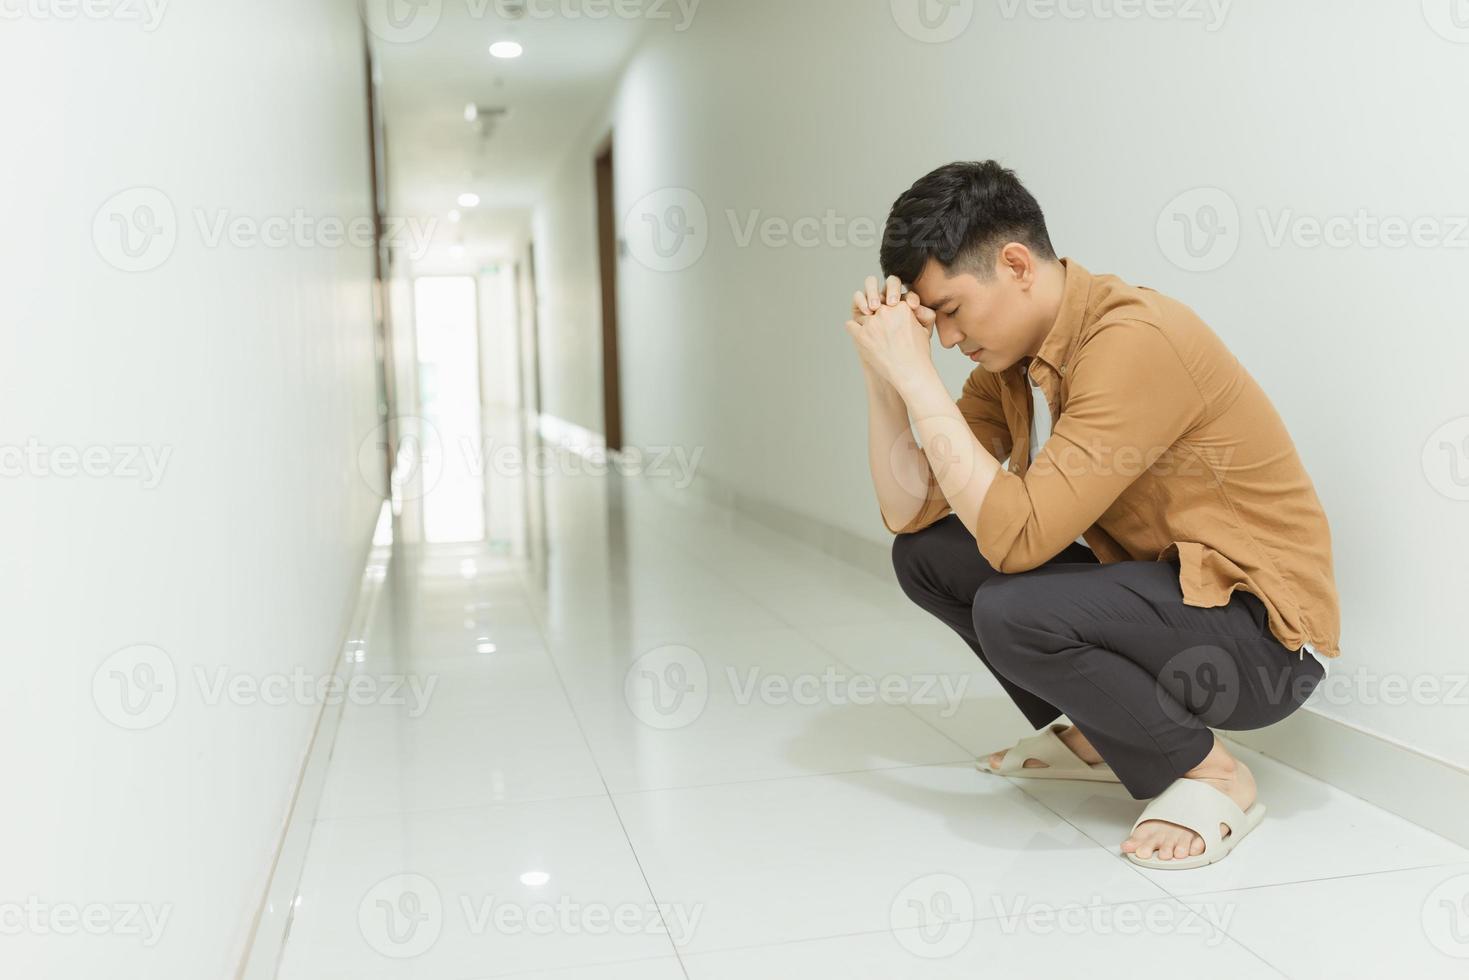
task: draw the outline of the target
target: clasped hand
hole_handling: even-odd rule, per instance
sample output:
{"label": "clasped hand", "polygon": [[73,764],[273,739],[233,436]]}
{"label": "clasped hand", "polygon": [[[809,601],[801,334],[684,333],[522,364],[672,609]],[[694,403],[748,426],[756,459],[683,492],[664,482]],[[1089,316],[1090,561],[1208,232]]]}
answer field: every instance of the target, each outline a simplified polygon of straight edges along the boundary
{"label": "clasped hand", "polygon": [[845,325],[865,370],[886,382],[901,392],[911,383],[935,372],[930,346],[934,320],[933,312],[922,306],[917,295],[910,290],[904,297],[898,277],[890,276],[880,289],[876,277],[867,277],[864,290],[855,292],[851,317]]}

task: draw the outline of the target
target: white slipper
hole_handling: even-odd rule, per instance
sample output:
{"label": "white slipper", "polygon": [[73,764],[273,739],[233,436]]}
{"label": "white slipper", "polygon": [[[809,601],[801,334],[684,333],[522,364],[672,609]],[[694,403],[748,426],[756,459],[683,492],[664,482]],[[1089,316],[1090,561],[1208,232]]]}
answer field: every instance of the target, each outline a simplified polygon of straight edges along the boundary
{"label": "white slipper", "polygon": [[[1053,724],[1037,734],[1020,739],[1004,756],[998,769],[988,766],[988,755],[976,760],[976,768],[983,772],[1001,775],[1032,778],[1071,779],[1112,782],[1121,782],[1106,761],[1090,765],[1081,760],[1055,733],[1069,726],[1062,724]],[[1034,759],[1047,764],[1041,767],[1024,767],[1026,759]]]}
{"label": "white slipper", "polygon": [[[1205,782],[1195,779],[1179,778],[1147,805],[1132,826],[1133,832],[1143,821],[1162,820],[1185,827],[1202,837],[1205,847],[1200,854],[1165,860],[1155,857],[1141,858],[1134,853],[1123,853],[1133,863],[1150,869],[1181,870],[1200,867],[1221,860],[1230,853],[1240,840],[1261,823],[1265,814],[1265,806],[1257,801],[1246,811],[1242,811],[1227,795]],[[1230,829],[1228,836],[1220,837],[1221,822]]]}

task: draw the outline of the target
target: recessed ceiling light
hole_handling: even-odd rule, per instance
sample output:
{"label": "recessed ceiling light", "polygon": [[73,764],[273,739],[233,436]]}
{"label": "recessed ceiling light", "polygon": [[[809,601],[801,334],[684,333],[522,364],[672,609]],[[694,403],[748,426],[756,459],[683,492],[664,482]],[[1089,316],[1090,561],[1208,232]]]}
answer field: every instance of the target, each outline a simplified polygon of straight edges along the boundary
{"label": "recessed ceiling light", "polygon": [[506,40],[496,42],[490,45],[489,52],[493,57],[503,59],[513,59],[521,56],[524,49],[520,43]]}
{"label": "recessed ceiling light", "polygon": [[478,106],[472,102],[467,104],[464,110],[464,118],[466,122],[474,122],[478,116]]}
{"label": "recessed ceiling light", "polygon": [[480,202],[480,197],[476,194],[471,192],[467,192],[462,194],[458,197],[457,202],[461,207],[468,208],[472,208],[477,207]]}

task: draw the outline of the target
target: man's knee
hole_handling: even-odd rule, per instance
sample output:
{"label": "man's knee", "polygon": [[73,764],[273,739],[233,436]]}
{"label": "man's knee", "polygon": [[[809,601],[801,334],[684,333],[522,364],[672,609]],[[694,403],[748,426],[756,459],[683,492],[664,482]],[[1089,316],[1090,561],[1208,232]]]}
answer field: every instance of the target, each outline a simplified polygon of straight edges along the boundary
{"label": "man's knee", "polygon": [[972,604],[972,620],[977,640],[991,665],[1008,676],[1023,669],[1024,664],[1034,652],[1026,641],[1024,627],[1033,620],[1039,603],[1037,581],[1023,574],[996,574],[984,582],[975,593]]}
{"label": "man's knee", "polygon": [[892,564],[899,584],[906,595],[915,599],[921,594],[917,587],[923,576],[923,569],[927,566],[931,549],[931,536],[926,534],[927,528],[916,532],[899,534],[894,537],[891,549]]}

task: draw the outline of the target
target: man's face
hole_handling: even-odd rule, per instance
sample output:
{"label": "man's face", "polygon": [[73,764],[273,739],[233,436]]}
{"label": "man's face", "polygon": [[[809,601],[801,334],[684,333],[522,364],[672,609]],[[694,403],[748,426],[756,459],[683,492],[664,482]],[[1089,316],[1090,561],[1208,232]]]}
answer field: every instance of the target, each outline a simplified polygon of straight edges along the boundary
{"label": "man's face", "polygon": [[1003,255],[997,257],[993,278],[982,280],[972,272],[960,271],[951,275],[938,260],[930,258],[919,277],[911,286],[922,304],[918,314],[921,323],[935,328],[941,344],[947,349],[956,348],[991,373],[1002,372],[1026,356],[1034,339],[1030,308],[1026,302],[1027,275],[1006,262]]}

